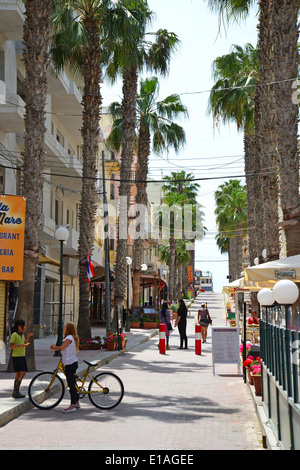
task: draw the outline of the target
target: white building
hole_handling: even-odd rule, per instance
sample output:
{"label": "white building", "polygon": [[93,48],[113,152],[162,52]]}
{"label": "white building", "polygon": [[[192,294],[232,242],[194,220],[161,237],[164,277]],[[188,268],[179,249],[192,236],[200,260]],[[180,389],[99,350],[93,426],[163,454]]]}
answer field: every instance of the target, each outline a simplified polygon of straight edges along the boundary
{"label": "white building", "polygon": [[[41,252],[36,281],[35,304],[35,334],[39,336],[56,333],[59,293],[59,254],[60,246],[54,235],[57,227],[61,225],[68,225],[70,236],[64,247],[64,290],[65,300],[64,309],[65,319],[77,321],[78,305],[78,271],[77,254],[79,234],[79,222],[78,217],[80,200],[82,167],[82,140],[80,131],[82,124],[82,113],[80,83],[76,83],[64,72],[58,78],[50,66],[48,73],[48,90],[46,110],[45,165],[43,199],[43,212],[40,233]],[[25,101],[23,86],[25,71],[22,55],[23,47],[22,42],[24,17],[21,2],[9,0],[0,0],[0,194],[20,195],[20,189],[23,142]],[[13,286],[0,280],[0,341],[4,334],[5,308],[9,292],[14,292],[17,282]],[[95,267],[102,267],[104,260],[101,237],[103,236],[97,226],[92,262]],[[98,189],[100,202],[102,189],[102,185],[99,181]],[[99,177],[101,182],[101,163],[99,159]],[[100,146],[100,156],[106,149]]]}

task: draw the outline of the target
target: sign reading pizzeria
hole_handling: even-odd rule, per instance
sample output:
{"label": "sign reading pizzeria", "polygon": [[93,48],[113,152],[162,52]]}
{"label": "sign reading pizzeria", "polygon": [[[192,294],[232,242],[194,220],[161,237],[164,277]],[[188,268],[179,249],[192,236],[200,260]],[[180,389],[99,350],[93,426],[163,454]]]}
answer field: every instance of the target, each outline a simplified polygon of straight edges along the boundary
{"label": "sign reading pizzeria", "polygon": [[0,195],[0,280],[11,281],[23,280],[23,268],[24,246],[25,222],[26,198],[18,196]]}

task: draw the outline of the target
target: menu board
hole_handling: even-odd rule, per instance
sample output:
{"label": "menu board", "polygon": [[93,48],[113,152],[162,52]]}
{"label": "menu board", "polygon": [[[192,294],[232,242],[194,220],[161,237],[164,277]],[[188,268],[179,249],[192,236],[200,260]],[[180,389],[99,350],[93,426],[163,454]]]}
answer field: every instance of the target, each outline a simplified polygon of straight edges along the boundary
{"label": "menu board", "polygon": [[239,375],[241,375],[240,361],[239,344],[239,332],[237,327],[223,327],[214,326],[212,329],[212,349],[213,371],[215,376],[215,364],[220,363],[224,363],[228,364],[232,363],[237,364],[238,368]]}

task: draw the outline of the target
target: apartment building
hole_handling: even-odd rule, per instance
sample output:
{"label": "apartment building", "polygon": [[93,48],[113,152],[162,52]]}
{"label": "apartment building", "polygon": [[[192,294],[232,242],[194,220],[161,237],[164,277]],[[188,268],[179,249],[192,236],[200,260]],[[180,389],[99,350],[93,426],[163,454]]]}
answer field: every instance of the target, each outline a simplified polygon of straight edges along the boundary
{"label": "apartment building", "polygon": [[[39,235],[41,250],[36,279],[34,311],[35,333],[37,337],[56,333],[59,298],[59,264],[60,244],[55,238],[55,230],[61,225],[67,226],[70,236],[64,247],[64,312],[65,320],[77,321],[78,307],[78,267],[77,256],[79,233],[79,221],[78,217],[81,193],[82,161],[82,140],[80,130],[82,125],[81,88],[82,84],[63,71],[58,77],[50,66],[48,73],[48,89],[46,111],[45,161],[42,222]],[[25,71],[22,59],[23,49],[22,39],[24,18],[21,2],[16,1],[0,0],[0,194],[21,195],[21,172],[23,143],[25,99],[23,86]],[[5,319],[13,317],[18,282],[10,283],[0,280],[0,340],[3,340]],[[103,234],[101,226],[102,213],[99,213],[95,236],[94,248],[91,259],[96,271],[104,266],[103,245]],[[102,137],[99,152],[97,191],[99,204],[103,194],[101,158],[111,159]]]}

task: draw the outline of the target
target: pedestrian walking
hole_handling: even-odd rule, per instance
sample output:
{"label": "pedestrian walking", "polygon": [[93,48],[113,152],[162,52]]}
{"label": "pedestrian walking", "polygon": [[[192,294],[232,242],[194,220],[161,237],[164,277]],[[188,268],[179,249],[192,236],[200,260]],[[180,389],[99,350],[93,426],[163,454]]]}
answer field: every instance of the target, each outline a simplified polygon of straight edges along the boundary
{"label": "pedestrian walking", "polygon": [[204,343],[206,343],[207,335],[207,330],[209,325],[212,321],[208,310],[207,308],[207,304],[201,304],[201,308],[202,309],[198,310],[198,323],[199,323],[201,327],[201,331],[203,342]]}
{"label": "pedestrian walking", "polygon": [[183,299],[182,298],[179,302],[179,307],[177,313],[177,318],[175,323],[175,327],[178,326],[178,328],[180,336],[180,347],[177,349],[183,349],[183,342],[185,345],[184,349],[188,349],[188,344],[186,331],[187,323],[187,309],[185,303]]}
{"label": "pedestrian walking", "polygon": [[165,324],[166,344],[166,349],[168,350],[170,349],[169,342],[170,337],[170,333],[173,329],[171,323],[171,313],[169,309],[168,308],[168,303],[164,302],[160,311],[159,312],[159,319],[160,323],[164,323]]}
{"label": "pedestrian walking", "polygon": [[57,351],[61,351],[62,357],[62,361],[65,367],[65,371],[67,382],[70,392],[71,402],[70,406],[62,411],[66,413],[71,412],[75,412],[76,408],[80,408],[79,401],[79,395],[76,388],[76,371],[78,367],[78,361],[76,353],[79,349],[79,339],[77,333],[76,324],[69,322],[65,324],[64,333],[64,339],[61,346],[51,345],[50,349]]}
{"label": "pedestrian walking", "polygon": [[13,328],[13,332],[10,339],[10,347],[12,351],[12,361],[14,370],[16,374],[15,376],[14,387],[12,397],[16,399],[25,397],[26,396],[20,393],[20,389],[21,383],[25,375],[28,370],[27,365],[25,354],[26,348],[29,344],[29,340],[33,335],[33,333],[28,333],[26,339],[24,333],[26,329],[26,325],[24,320],[20,319],[15,322]]}

